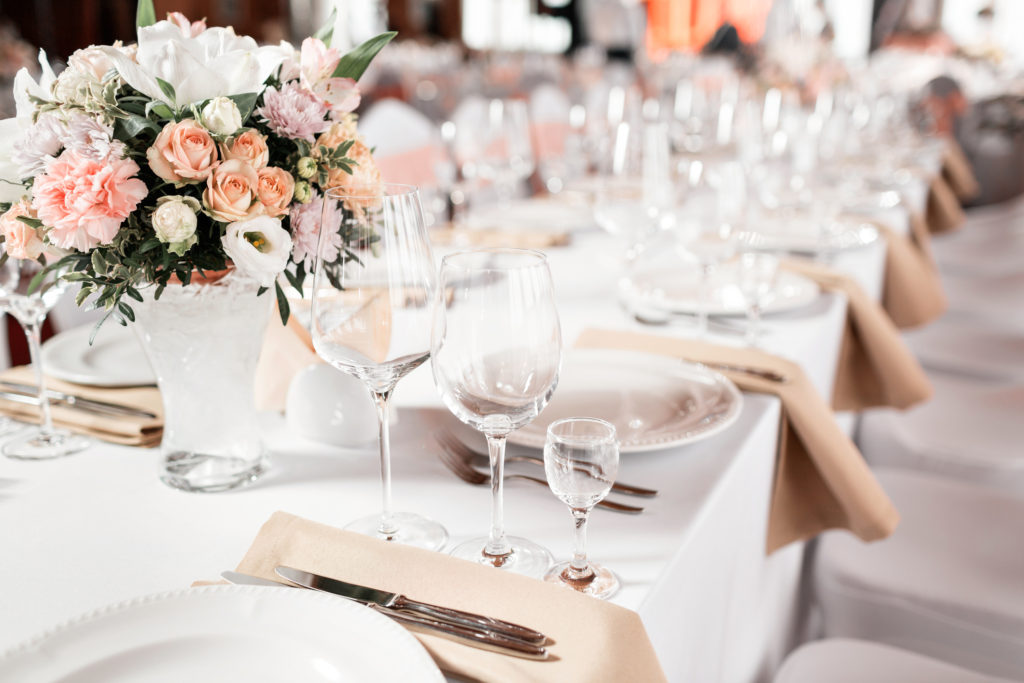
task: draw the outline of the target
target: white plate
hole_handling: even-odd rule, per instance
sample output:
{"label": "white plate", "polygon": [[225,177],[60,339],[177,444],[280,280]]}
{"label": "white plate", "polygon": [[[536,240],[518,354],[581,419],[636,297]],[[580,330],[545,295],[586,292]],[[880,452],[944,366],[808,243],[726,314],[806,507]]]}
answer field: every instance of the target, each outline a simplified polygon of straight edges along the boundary
{"label": "white plate", "polygon": [[99,330],[93,344],[89,346],[89,338],[94,327],[93,323],[69,330],[56,335],[42,345],[42,357],[46,373],[56,378],[75,383],[111,387],[149,385],[156,384],[156,379],[139,341],[131,328],[108,321]]}
{"label": "white plate", "polygon": [[742,396],[734,384],[722,375],[702,366],[659,355],[639,352],[611,350],[573,350],[565,356],[558,386],[549,404],[537,419],[507,437],[511,443],[543,449],[548,425],[561,418],[579,416],[603,418],[616,426],[622,453],[647,451],[696,442],[721,432],[736,420],[742,407]]}
{"label": "white plate", "polygon": [[[700,268],[665,268],[636,274],[622,284],[621,295],[628,310],[636,312],[698,313],[706,305],[709,316],[744,315],[747,310],[746,301],[738,284],[735,263],[728,263],[714,270],[708,285],[707,302],[702,302],[700,295]],[[797,309],[812,303],[820,296],[820,287],[806,276],[780,269],[771,292],[766,295],[762,310],[765,315]]]}
{"label": "white plate", "polygon": [[809,216],[791,216],[784,219],[769,217],[758,225],[756,230],[746,230],[739,233],[737,238],[740,243],[754,249],[769,251],[783,251],[808,254],[829,253],[862,248],[876,242],[880,236],[877,227],[867,222],[851,217],[840,218],[827,233],[822,234],[817,221]]}
{"label": "white plate", "polygon": [[575,206],[568,202],[551,198],[532,198],[514,201],[506,206],[501,206],[497,204],[471,209],[466,221],[467,227],[475,229],[488,229],[529,230],[535,232],[563,233],[593,227],[592,212],[586,207]]}
{"label": "white plate", "polygon": [[245,681],[249,682],[314,681],[444,682],[444,678],[420,643],[401,626],[360,604],[326,594],[284,587],[210,586],[148,596],[91,612],[68,622],[7,652],[0,660],[0,681],[83,683],[87,681],[155,683],[190,681]]}

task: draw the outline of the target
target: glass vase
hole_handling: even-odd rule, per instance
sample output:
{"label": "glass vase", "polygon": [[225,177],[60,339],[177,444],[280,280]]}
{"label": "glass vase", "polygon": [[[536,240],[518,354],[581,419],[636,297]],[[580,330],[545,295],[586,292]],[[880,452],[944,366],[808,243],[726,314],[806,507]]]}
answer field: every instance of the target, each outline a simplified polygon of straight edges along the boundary
{"label": "glass vase", "polygon": [[162,481],[172,487],[192,492],[214,492],[232,489],[253,482],[267,470],[268,460],[261,440],[254,398],[254,375],[272,305],[271,295],[256,296],[260,284],[233,271],[184,286],[168,284],[158,300],[154,299],[155,287],[143,290],[145,302],[135,304],[136,329],[157,378],[164,407],[164,428],[162,440]]}

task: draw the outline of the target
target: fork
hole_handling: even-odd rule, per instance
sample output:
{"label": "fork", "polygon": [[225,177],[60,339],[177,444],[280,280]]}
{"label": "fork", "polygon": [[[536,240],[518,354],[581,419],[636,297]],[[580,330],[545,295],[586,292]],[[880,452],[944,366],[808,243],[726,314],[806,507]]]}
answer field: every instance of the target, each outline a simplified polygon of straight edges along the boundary
{"label": "fork", "polygon": [[[450,451],[472,465],[489,466],[489,458],[487,454],[474,449],[460,440],[447,430],[440,430],[436,436],[437,440]],[[646,497],[652,497],[658,494],[657,490],[616,482],[612,486],[612,490],[623,494]],[[505,462],[526,462],[544,467],[544,460],[538,457],[527,455],[505,455]],[[592,472],[583,466],[575,466],[576,471]]]}
{"label": "fork", "polygon": [[[490,475],[475,468],[460,454],[453,451],[451,445],[442,440],[441,437],[435,436],[435,439],[441,447],[440,458],[444,465],[458,477],[468,483],[475,485],[484,485],[490,483]],[[620,512],[636,514],[642,512],[645,508],[627,505],[605,499],[598,502],[596,506]],[[548,484],[545,479],[521,474],[504,474],[506,480],[515,479],[533,482],[548,489]]]}

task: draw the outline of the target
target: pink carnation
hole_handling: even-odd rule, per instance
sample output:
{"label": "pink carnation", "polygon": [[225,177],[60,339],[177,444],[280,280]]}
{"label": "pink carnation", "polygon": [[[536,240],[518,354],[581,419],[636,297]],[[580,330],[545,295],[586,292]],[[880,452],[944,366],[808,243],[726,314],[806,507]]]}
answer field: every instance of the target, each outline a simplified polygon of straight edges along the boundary
{"label": "pink carnation", "polygon": [[61,248],[73,248],[85,252],[100,244],[110,243],[116,235],[122,223],[148,193],[146,184],[134,177],[140,169],[133,160],[110,158],[101,163],[68,149],[49,165],[46,173],[37,177],[33,188],[34,196],[32,205],[41,221],[49,228],[49,241]]}
{"label": "pink carnation", "polygon": [[[294,204],[290,214],[290,224],[293,249],[292,260],[297,263],[303,262],[309,270],[317,253],[321,215],[323,204],[323,197],[314,190],[311,199],[307,204]],[[337,209],[337,203],[332,201],[329,205],[329,215],[323,218],[323,224],[331,229],[330,235],[322,246],[321,257],[328,263],[336,260],[342,247],[342,241],[339,232],[341,216]]]}
{"label": "pink carnation", "polygon": [[329,109],[315,96],[292,82],[284,84],[279,90],[268,88],[264,94],[264,106],[256,110],[272,131],[280,136],[292,139],[302,139],[312,143],[316,134],[322,133],[330,123],[324,119]]}

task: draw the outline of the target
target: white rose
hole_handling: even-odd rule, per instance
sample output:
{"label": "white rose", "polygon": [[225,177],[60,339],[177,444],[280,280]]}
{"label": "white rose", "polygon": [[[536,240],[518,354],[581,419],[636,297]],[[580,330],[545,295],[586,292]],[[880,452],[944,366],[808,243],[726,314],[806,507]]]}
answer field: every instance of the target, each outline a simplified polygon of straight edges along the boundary
{"label": "white rose", "polygon": [[158,207],[153,213],[151,218],[153,227],[159,240],[170,245],[170,251],[182,256],[197,240],[195,233],[197,225],[197,212],[200,208],[200,204],[195,198],[180,196],[165,196],[158,199]]}
{"label": "white rose", "polygon": [[54,97],[60,102],[83,106],[87,106],[100,99],[102,95],[102,87],[99,81],[93,77],[91,73],[81,71],[69,66],[57,78],[53,88]]}
{"label": "white rose", "polygon": [[222,244],[229,259],[233,261],[239,272],[256,280],[261,286],[268,287],[272,286],[276,278],[286,267],[293,246],[289,233],[282,227],[279,219],[263,215],[250,219],[229,224],[222,239]]}
{"label": "white rose", "polygon": [[[102,81],[107,73],[114,68],[113,62],[103,49],[97,46],[90,47],[78,50],[69,57],[69,67],[86,74],[90,74],[96,81]],[[114,47],[119,47],[121,43],[117,42]]]}
{"label": "white rose", "polygon": [[203,124],[213,135],[228,136],[233,134],[242,126],[241,115],[234,101],[227,97],[215,97],[202,109],[201,116]]}

